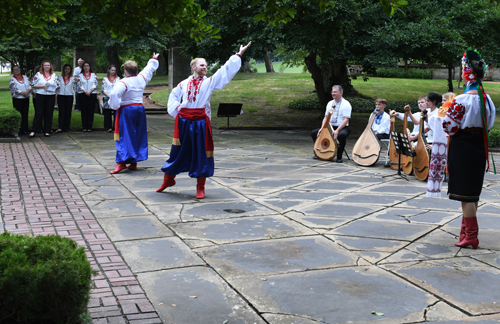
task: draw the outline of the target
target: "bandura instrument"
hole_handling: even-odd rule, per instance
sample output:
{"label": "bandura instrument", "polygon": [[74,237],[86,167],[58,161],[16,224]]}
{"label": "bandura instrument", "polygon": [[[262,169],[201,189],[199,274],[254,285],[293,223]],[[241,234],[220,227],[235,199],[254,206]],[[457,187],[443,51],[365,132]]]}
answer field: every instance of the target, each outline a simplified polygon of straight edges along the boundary
{"label": "bandura instrument", "polygon": [[335,108],[334,104],[328,113],[323,126],[319,131],[318,136],[315,142],[314,147],[314,153],[317,158],[324,161],[331,161],[337,154],[338,144],[333,135],[334,130],[330,123],[331,117]]}
{"label": "bandura instrument", "polygon": [[378,161],[381,148],[380,142],[378,140],[372,129],[372,125],[378,112],[374,111],[371,115],[368,123],[365,129],[359,138],[353,148],[352,152],[353,160],[358,164],[362,166],[372,166]]}
{"label": "bandura instrument", "polygon": [[424,110],[421,115],[420,125],[420,129],[418,137],[418,141],[415,150],[416,154],[413,161],[415,177],[419,180],[424,181],[427,179],[429,171],[429,155],[426,146],[427,142],[423,134],[424,132],[424,120],[426,117],[428,111]]}
{"label": "bandura instrument", "polygon": [[390,137],[389,154],[388,152],[389,160],[389,165],[391,169],[395,170],[399,170],[399,156],[396,150],[396,148],[394,143],[394,139],[392,136],[392,132],[396,131],[395,130],[395,116],[392,116],[390,120],[391,124],[390,129],[391,133]]}
{"label": "bandura instrument", "polygon": [[[413,174],[413,157],[411,156],[402,155],[401,158],[402,169],[405,174],[409,175]],[[411,112],[411,108],[408,104],[404,107],[405,111],[403,122],[403,132],[406,133],[407,131],[407,122],[409,115]]]}

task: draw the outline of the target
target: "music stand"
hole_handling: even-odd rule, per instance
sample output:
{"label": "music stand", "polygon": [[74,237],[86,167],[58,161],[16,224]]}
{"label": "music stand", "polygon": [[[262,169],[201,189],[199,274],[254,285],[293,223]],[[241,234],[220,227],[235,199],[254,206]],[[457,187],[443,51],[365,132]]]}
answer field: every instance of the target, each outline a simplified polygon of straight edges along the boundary
{"label": "music stand", "polygon": [[227,127],[226,131],[229,131],[229,118],[231,117],[235,117],[241,113],[242,108],[242,104],[240,103],[220,103],[218,109],[217,113],[217,117],[227,117]]}
{"label": "music stand", "polygon": [[408,181],[409,181],[405,175],[401,173],[402,168],[401,161],[401,155],[412,157],[414,156],[414,153],[411,147],[408,137],[406,133],[400,133],[393,131],[391,131],[391,135],[393,138],[394,145],[398,154],[398,171],[397,175],[402,178]]}

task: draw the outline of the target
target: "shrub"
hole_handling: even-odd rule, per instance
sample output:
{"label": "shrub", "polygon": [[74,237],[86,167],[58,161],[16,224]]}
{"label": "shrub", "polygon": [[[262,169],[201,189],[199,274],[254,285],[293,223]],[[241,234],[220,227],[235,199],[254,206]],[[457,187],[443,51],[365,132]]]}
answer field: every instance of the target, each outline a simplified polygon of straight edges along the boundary
{"label": "shrub", "polygon": [[490,147],[496,146],[500,146],[500,130],[498,129],[491,129],[489,133]]}
{"label": "shrub", "polygon": [[404,69],[396,68],[377,68],[376,71],[376,76],[384,78],[399,78],[422,79],[431,79],[432,75],[431,76],[431,71],[427,70],[419,69],[408,69],[408,71],[404,71]]}
{"label": "shrub", "polygon": [[82,247],[78,248],[76,242],[70,239],[52,235],[32,237],[7,233],[2,233],[0,237],[0,323],[70,323],[77,322],[86,309],[90,294],[91,284],[91,277],[94,273]]}
{"label": "shrub", "polygon": [[298,99],[294,100],[289,103],[288,107],[292,109],[305,110],[312,110],[316,109],[319,110],[321,109],[318,98],[314,97],[315,98],[310,98]]}
{"label": "shrub", "polygon": [[0,110],[0,134],[8,134],[13,133],[18,131],[20,126],[21,120],[21,114],[16,110],[12,107],[2,107]]}
{"label": "shrub", "polygon": [[[352,108],[352,112],[359,113],[372,113],[375,109],[375,104],[374,100],[369,99],[357,98],[346,98],[351,104]],[[292,109],[304,110],[317,109],[319,110],[326,109],[326,107],[320,107],[319,101],[317,97],[310,98],[300,99],[294,100],[289,103],[288,107]],[[388,102],[386,108],[386,112],[389,112],[389,109],[398,111],[399,112],[403,112],[405,105],[409,104],[413,113],[420,111],[416,102],[396,101]]]}

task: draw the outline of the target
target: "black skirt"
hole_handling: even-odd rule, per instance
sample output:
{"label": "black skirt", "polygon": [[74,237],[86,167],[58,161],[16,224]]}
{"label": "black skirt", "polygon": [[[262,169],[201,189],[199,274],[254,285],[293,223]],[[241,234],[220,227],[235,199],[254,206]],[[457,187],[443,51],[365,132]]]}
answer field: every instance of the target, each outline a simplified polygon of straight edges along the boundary
{"label": "black skirt", "polygon": [[486,157],[485,153],[483,133],[478,133],[467,132],[460,130],[450,138],[448,158],[448,164],[449,176],[448,189],[449,199],[467,202],[477,202],[481,193],[483,184],[484,176],[486,169]]}

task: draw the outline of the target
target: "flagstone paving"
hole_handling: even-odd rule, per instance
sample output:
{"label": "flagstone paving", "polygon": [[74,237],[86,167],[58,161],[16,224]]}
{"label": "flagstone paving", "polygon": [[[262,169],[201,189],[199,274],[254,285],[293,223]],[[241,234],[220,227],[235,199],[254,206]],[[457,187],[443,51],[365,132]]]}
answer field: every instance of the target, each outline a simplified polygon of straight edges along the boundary
{"label": "flagstone paving", "polygon": [[[177,184],[161,193],[155,192],[164,178],[160,168],[168,157],[173,133],[173,120],[165,115],[148,115],[150,157],[135,171],[127,170],[115,175],[109,173],[115,166],[113,136],[104,132],[58,134],[48,138],[22,138],[20,142],[0,143],[1,224],[0,229],[32,235],[60,234],[74,239],[85,248],[92,266],[99,271],[87,310],[94,323],[164,323],[168,324],[239,323],[313,324],[318,323],[500,323],[500,175],[487,174],[479,206],[480,245],[477,250],[455,248],[461,222],[460,204],[446,198],[446,182],[441,199],[425,197],[426,184],[410,176],[407,181],[383,166],[383,158],[373,167],[361,167],[349,160],[341,164],[312,160],[312,144],[308,131],[214,131],[216,175],[207,180],[205,200],[195,200],[195,180],[182,173],[176,178]],[[355,139],[348,139],[348,151],[354,146]]]}

